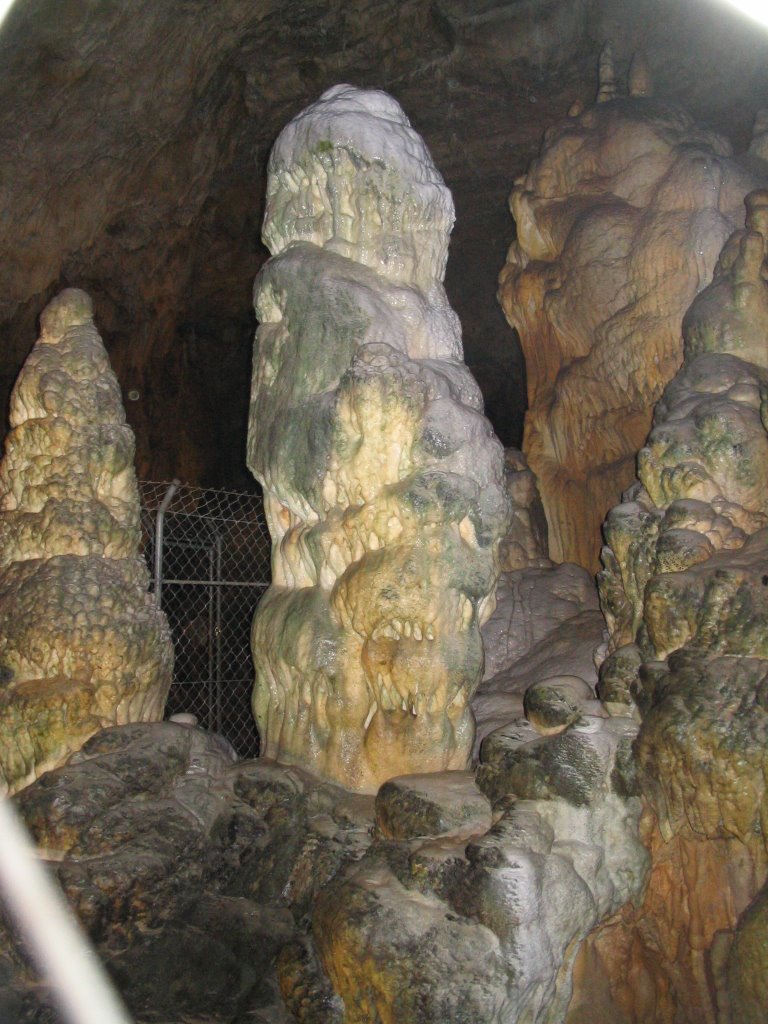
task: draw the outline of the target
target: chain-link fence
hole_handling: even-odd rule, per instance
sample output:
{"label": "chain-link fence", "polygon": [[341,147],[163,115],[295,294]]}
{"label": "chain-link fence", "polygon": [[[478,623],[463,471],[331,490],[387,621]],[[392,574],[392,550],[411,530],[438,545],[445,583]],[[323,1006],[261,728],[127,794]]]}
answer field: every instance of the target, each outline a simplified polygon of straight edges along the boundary
{"label": "chain-link fence", "polygon": [[244,758],[258,755],[258,737],[250,707],[253,671],[250,649],[250,628],[255,608],[269,583],[271,544],[260,495],[195,487],[177,482],[140,482],[143,547],[159,602],[169,621],[175,649],[174,677],[165,713],[192,712],[202,727],[224,734]]}

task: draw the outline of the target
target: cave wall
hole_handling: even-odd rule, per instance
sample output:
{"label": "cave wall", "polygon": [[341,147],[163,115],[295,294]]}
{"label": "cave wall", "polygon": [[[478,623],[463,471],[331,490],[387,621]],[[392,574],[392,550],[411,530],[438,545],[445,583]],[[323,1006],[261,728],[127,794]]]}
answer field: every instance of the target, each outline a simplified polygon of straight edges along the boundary
{"label": "cave wall", "polygon": [[0,189],[4,214],[0,230],[0,400],[4,406],[44,305],[61,286],[78,285],[93,294],[97,321],[122,387],[129,421],[137,435],[138,475],[165,478],[175,473],[193,482],[248,486],[244,457],[252,320],[250,287],[266,253],[259,240],[268,150],[282,125],[325,88],[340,81],[385,88],[409,111],[456,199],[458,220],[447,277],[448,296],[463,322],[466,359],[484,389],[487,408],[502,441],[519,443],[525,402],[521,350],[493,301],[496,274],[515,229],[505,205],[510,186],[536,153],[543,129],[561,118],[572,101],[594,95],[597,51],[611,36],[619,70],[638,46],[645,45],[660,95],[687,105],[697,119],[729,133],[736,147],[747,138],[759,97],[768,95],[768,42],[750,26],[712,2],[596,0],[503,3],[413,0],[400,4],[382,0],[363,5],[335,2],[269,3],[126,0],[119,4],[69,0],[28,0],[13,7],[0,34],[0,134],[4,143]]}

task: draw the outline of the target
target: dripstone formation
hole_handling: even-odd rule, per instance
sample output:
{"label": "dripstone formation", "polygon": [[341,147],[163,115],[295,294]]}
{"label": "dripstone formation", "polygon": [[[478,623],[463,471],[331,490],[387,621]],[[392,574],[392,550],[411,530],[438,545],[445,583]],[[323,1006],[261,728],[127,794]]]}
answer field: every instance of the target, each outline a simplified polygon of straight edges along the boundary
{"label": "dripstone formation", "polygon": [[697,126],[688,114],[654,99],[645,66],[637,59],[630,72],[629,96],[619,95],[608,49],[601,60],[601,82],[596,104],[546,131],[540,156],[516,183],[509,200],[518,231],[500,278],[500,300],[510,324],[518,330],[525,354],[529,405],[522,448],[538,481],[549,525],[550,555],[557,561],[574,561],[593,571],[598,568],[600,524],[634,476],[635,455],[648,434],[653,408],[681,363],[680,321],[695,295],[709,283],[719,253],[728,236],[742,223],[743,197],[768,179],[764,134],[759,123],[749,152],[736,159],[727,140]]}
{"label": "dripstone formation", "polygon": [[499,546],[508,518],[503,451],[482,414],[481,392],[463,363],[459,323],[448,304],[442,284],[453,213],[452,200],[425,147],[393,98],[341,85],[330,90],[286,127],[271,153],[264,238],[274,255],[257,280],[254,299],[258,318],[248,448],[249,465],[264,487],[266,513],[273,540],[273,583],[257,610],[252,637],[256,676],[253,704],[266,755],[304,766],[351,789],[371,791],[391,775],[465,768],[475,729],[468,702],[482,674],[481,625],[493,609]]}
{"label": "dripstone formation", "polygon": [[90,298],[83,292],[69,288],[51,302],[41,316],[41,335],[26,362],[13,391],[10,414],[11,429],[0,469],[0,787],[13,792],[62,762],[94,733],[105,726],[161,718],[171,678],[173,652],[166,620],[147,591],[147,568],[139,553],[139,502],[133,465],[134,437],[125,422],[119,387],[94,324]]}
{"label": "dripstone formation", "polygon": [[[601,691],[605,699],[638,706],[643,721],[636,747],[640,783],[650,809],[647,838],[655,859],[646,901],[635,916],[615,925],[601,952],[615,967],[607,969],[616,1002],[636,1014],[615,1019],[642,1020],[649,1009],[622,979],[628,961],[651,982],[643,990],[661,1020],[763,1022],[768,1004],[768,925],[764,884],[768,867],[768,453],[768,190],[748,195],[746,229],[735,232],[724,246],[711,283],[694,302],[683,320],[684,364],[658,404],[651,433],[638,458],[639,481],[607,518],[600,591],[614,649],[603,667]],[[674,956],[658,955],[673,944]]]}
{"label": "dripstone formation", "polygon": [[[490,434],[442,285],[452,202],[421,141],[388,95],[337,86],[287,126],[272,152],[265,237],[274,255],[261,275],[248,461],[262,482],[273,541],[273,583],[253,622],[254,706],[268,757],[241,762],[226,740],[181,722],[121,724],[82,741],[102,721],[161,707],[165,636],[136,554],[136,509],[130,437],[84,293],[66,292],[43,314],[42,337],[14,394],[13,432],[0,474],[0,540],[9,560],[0,581],[0,714],[18,808],[139,1024],[373,1024],[766,1024],[768,960],[768,190],[749,191],[766,153],[766,125],[759,122],[747,163],[734,161],[723,142],[654,100],[641,62],[630,70],[630,98],[618,98],[610,53],[602,54],[598,105],[549,135],[541,161],[515,190],[521,242],[502,291],[542,346],[530,356],[535,395],[527,450],[545,467],[540,487],[521,453],[503,450]],[[0,907],[0,1017],[27,1024],[50,1020],[52,998]],[[599,593],[585,566],[548,559],[546,509],[554,554],[578,536],[583,564],[597,538],[584,512],[623,481],[631,442],[660,394],[631,487],[607,518]]]}
{"label": "dripstone formation", "polygon": [[[633,704],[594,692],[608,641],[592,578],[580,565],[552,565],[545,553],[546,526],[534,477],[518,452],[503,452],[482,415],[478,390],[462,361],[458,324],[444,297],[442,276],[452,211],[450,195],[398,105],[385,95],[338,86],[290,124],[273,149],[265,236],[275,253],[256,283],[257,335],[248,459],[262,482],[273,541],[273,582],[253,622],[254,706],[268,757],[238,764],[226,742],[172,722],[107,729],[22,793],[17,801],[137,1019],[318,1024],[562,1023],[582,978],[574,970],[581,945],[640,900],[651,865],[640,838],[641,803],[632,750],[639,726]],[[37,1024],[49,995],[31,975],[11,932],[0,936],[0,976],[9,979],[2,997],[21,1024]],[[73,342],[88,327],[65,303]],[[161,965],[178,964],[174,989]]]}

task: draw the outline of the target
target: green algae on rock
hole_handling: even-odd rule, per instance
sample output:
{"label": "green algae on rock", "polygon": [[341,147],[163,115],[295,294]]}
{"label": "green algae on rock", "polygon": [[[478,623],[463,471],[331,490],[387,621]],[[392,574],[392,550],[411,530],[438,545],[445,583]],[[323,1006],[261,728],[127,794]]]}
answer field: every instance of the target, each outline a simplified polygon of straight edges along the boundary
{"label": "green algae on rock", "polygon": [[483,672],[479,627],[492,610],[501,542],[509,517],[502,449],[482,414],[480,391],[463,362],[459,323],[449,306],[442,284],[453,212],[451,198],[424,145],[395,101],[383,93],[338,85],[286,126],[271,154],[264,238],[274,254],[255,283],[255,304],[258,317],[248,447],[248,465],[264,486],[266,513],[273,542],[273,581],[255,616],[252,637],[256,674],[253,707],[267,755],[300,765],[352,789],[373,792],[390,776],[466,768],[475,734],[469,700]]}
{"label": "green algae on rock", "polygon": [[139,551],[139,501],[133,465],[134,437],[125,420],[119,386],[93,322],[91,299],[82,291],[67,288],[41,314],[41,334],[18,378],[12,397],[9,432],[0,477],[0,785],[13,792],[60,763],[94,733],[105,726],[161,718],[172,674],[173,652],[166,620],[148,591],[148,571]]}

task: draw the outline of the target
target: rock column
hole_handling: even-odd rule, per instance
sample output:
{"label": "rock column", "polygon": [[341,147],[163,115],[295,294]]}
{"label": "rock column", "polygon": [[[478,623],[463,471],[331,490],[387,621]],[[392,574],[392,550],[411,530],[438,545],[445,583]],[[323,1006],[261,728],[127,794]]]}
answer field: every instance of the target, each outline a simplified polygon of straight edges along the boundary
{"label": "rock column", "polygon": [[398,774],[466,767],[475,731],[469,700],[483,670],[480,626],[493,608],[499,545],[508,520],[503,451],[484,416],[479,389],[463,362],[459,322],[448,304],[442,283],[453,212],[452,200],[425,147],[394,100],[385,94],[339,85],[287,125],[271,153],[264,239],[274,255],[256,281],[255,302],[258,319],[248,447],[249,466],[262,484],[273,543],[273,583],[259,607],[251,634],[256,672],[253,706],[266,755],[304,766],[351,789],[374,791],[383,780]]}
{"label": "rock column", "polygon": [[593,572],[599,568],[600,526],[606,514],[633,480],[636,454],[647,437],[655,404],[681,364],[680,320],[693,299],[709,282],[723,243],[742,222],[744,195],[768,181],[768,168],[756,147],[744,163],[733,156],[728,140],[698,127],[686,113],[652,98],[646,74],[636,62],[630,78],[630,96],[620,95],[608,51],[601,60],[601,87],[596,104],[547,130],[539,157],[515,184],[509,201],[518,232],[500,277],[499,298],[509,322],[519,333],[526,360],[529,403],[522,446],[539,486],[549,526],[550,556],[556,561],[574,561]]}
{"label": "rock column", "polygon": [[10,430],[0,471],[0,784],[12,792],[62,762],[98,730],[107,726],[161,718],[172,674],[173,652],[167,623],[148,591],[148,571],[139,551],[139,501],[133,465],[134,439],[124,417],[119,386],[93,322],[91,299],[83,291],[67,289],[51,302],[41,314],[41,333],[12,391]]}

